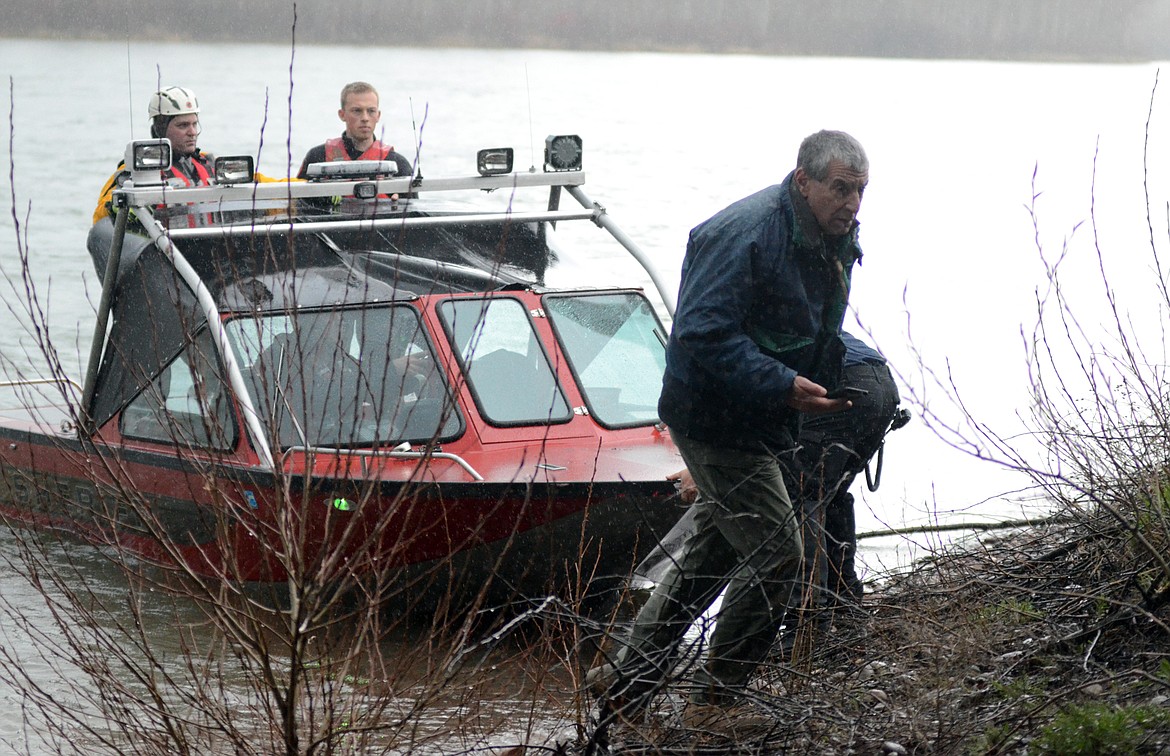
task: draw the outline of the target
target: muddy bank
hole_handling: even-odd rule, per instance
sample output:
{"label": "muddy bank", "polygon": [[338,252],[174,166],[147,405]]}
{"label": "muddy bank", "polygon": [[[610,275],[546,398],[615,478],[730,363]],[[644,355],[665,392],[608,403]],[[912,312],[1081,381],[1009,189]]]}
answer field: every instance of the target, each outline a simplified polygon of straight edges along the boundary
{"label": "muddy bank", "polygon": [[[775,714],[775,727],[745,732],[694,732],[681,726],[682,699],[674,694],[660,696],[648,720],[615,727],[609,735],[611,753],[912,753],[1086,754],[1170,752],[1170,621],[1166,607],[1170,592],[1160,558],[1140,545],[1133,529],[1105,515],[966,540],[890,579],[866,597],[862,611],[837,614],[828,629],[803,631],[790,657],[777,656],[766,666],[752,693],[756,707]],[[567,752],[586,753],[588,742],[562,743]]]}

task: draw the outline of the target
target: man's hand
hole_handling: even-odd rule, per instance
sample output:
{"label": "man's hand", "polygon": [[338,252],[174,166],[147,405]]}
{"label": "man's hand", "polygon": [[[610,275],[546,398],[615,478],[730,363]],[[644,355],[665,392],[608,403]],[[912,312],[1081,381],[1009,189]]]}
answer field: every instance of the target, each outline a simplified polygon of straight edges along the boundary
{"label": "man's hand", "polygon": [[684,503],[691,504],[697,499],[698,494],[698,490],[688,469],[685,468],[677,472],[667,476],[667,480],[673,481],[679,493],[681,499]]}
{"label": "man's hand", "polygon": [[845,399],[826,399],[827,390],[822,386],[808,379],[798,375],[795,379],[787,402],[788,406],[798,411],[809,414],[823,414],[842,411],[851,407],[853,402]]}

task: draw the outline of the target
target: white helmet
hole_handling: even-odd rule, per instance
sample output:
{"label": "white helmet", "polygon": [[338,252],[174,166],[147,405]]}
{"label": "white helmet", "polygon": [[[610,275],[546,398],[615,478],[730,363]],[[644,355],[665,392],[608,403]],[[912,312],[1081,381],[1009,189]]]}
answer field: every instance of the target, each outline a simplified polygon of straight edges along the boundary
{"label": "white helmet", "polygon": [[158,116],[172,117],[187,114],[198,114],[200,110],[196,95],[190,90],[182,87],[172,86],[163,89],[151,95],[148,107],[148,115],[152,119]]}

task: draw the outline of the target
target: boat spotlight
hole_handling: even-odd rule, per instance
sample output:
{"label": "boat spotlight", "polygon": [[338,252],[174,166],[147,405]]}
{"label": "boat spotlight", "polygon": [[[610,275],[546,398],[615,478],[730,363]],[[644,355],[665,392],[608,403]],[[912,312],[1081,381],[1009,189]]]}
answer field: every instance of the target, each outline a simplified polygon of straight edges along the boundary
{"label": "boat spotlight", "polygon": [[477,151],[477,169],[480,175],[487,176],[505,174],[512,172],[514,152],[512,148],[491,148]]}
{"label": "boat spotlight", "polygon": [[576,135],[551,135],[546,138],[545,151],[545,164],[544,168],[545,172],[575,171],[582,170],[582,139]]}
{"label": "boat spotlight", "polygon": [[131,169],[131,180],[135,186],[151,186],[163,184],[162,172],[171,167],[172,149],[169,139],[162,138],[148,140],[134,141],[128,146],[124,164]]}
{"label": "boat spotlight", "polygon": [[232,184],[249,183],[254,180],[254,162],[252,156],[247,155],[229,156],[217,157],[214,164],[215,180],[217,184]]}

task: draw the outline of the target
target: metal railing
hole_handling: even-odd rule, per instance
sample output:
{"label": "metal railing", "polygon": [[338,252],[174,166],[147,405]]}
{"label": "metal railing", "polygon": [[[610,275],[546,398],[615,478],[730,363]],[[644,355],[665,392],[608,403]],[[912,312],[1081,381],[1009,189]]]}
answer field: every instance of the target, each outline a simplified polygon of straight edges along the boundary
{"label": "metal railing", "polygon": [[388,450],[356,449],[333,447],[303,446],[295,446],[285,449],[281,457],[281,469],[285,466],[289,454],[296,452],[304,453],[310,455],[347,456],[373,458],[384,458],[410,460],[435,459],[450,461],[462,468],[474,480],[480,483],[484,480],[483,476],[461,457],[457,455],[445,452],[403,450],[400,445]]}

